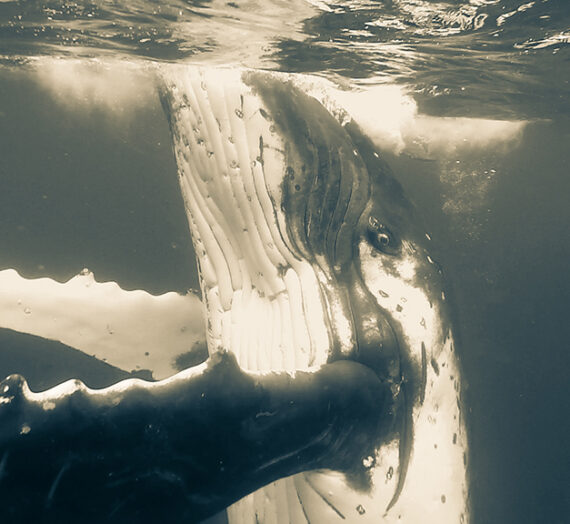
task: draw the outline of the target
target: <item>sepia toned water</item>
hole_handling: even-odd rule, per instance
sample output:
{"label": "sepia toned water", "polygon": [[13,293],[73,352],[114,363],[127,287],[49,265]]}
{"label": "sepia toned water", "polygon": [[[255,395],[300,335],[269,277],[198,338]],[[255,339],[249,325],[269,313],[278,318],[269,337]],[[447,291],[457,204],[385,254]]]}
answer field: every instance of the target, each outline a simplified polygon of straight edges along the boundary
{"label": "sepia toned water", "polygon": [[[76,1],[0,1],[0,269],[15,268],[26,277],[49,276],[63,282],[88,267],[100,281],[115,280],[125,289],[145,289],[153,293],[198,288],[194,257],[178,185],[168,126],[152,79],[151,64],[189,61],[206,65],[234,65],[321,76],[352,92],[369,93],[370,114],[362,117],[376,136],[381,151],[423,216],[436,246],[434,256],[446,270],[464,379],[469,439],[469,466],[473,523],[566,523],[570,514],[569,397],[570,221],[570,4],[565,0],[524,0],[248,1]],[[0,376],[20,371],[35,389],[42,389],[75,376],[96,388],[127,375],[103,363],[55,346],[38,352],[37,341],[0,330]],[[497,119],[510,125],[495,128]]]}

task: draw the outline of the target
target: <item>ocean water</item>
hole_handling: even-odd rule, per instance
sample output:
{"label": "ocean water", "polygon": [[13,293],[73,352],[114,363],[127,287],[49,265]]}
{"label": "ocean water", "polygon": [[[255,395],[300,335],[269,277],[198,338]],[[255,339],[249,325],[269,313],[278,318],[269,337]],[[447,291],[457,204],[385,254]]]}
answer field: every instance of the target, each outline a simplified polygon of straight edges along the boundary
{"label": "ocean water", "polygon": [[[0,269],[15,268],[26,277],[49,276],[63,282],[87,267],[101,280],[115,280],[125,289],[146,289],[154,293],[195,289],[198,283],[167,124],[149,71],[151,64],[189,61],[206,65],[235,65],[320,76],[366,98],[374,108],[361,117],[397,176],[423,216],[435,244],[434,256],[446,271],[464,379],[468,429],[472,516],[474,523],[565,523],[570,521],[569,377],[570,246],[570,5],[566,0],[374,1],[134,1],[124,5],[108,1],[0,1]],[[36,341],[0,331],[0,375],[22,372],[37,390],[76,376],[97,387],[125,376],[102,363],[55,348],[38,351]]]}

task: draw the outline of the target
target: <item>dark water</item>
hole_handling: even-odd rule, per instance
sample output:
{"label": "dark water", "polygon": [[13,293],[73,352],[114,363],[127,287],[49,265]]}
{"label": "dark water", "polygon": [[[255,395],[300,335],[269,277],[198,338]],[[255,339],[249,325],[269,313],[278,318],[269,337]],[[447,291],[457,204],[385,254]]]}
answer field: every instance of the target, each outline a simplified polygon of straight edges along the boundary
{"label": "dark water", "polygon": [[[139,65],[151,60],[234,64],[321,75],[353,87],[397,83],[413,96],[421,113],[437,116],[479,117],[528,122],[520,139],[499,147],[492,142],[478,148],[431,155],[385,151],[385,156],[423,214],[437,246],[435,255],[446,269],[455,315],[468,411],[473,518],[474,523],[570,523],[569,385],[570,237],[570,4],[565,0],[384,1],[321,2],[318,8],[303,2],[135,1],[128,5],[112,2],[0,1],[0,169],[0,269],[15,267],[27,276],[47,275],[63,281],[88,266],[100,280],[117,280],[126,289],[142,288],[156,293],[197,287],[191,246],[177,183],[167,124],[151,80]],[[38,57],[110,57],[139,64],[124,69],[119,84],[131,83],[134,88],[61,91],[63,84],[46,82],[36,67]],[[54,383],[62,379],[62,368],[42,375],[30,362],[29,346],[15,354],[3,343],[0,375],[21,370],[41,387],[51,372]],[[71,356],[67,348],[51,349],[66,366],[65,374],[101,380],[101,371]]]}

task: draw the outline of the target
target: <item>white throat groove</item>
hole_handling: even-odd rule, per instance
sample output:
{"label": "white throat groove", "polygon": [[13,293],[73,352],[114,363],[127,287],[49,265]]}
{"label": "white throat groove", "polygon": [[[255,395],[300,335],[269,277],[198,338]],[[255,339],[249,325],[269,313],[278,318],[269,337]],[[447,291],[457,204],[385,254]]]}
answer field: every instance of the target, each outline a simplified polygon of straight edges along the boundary
{"label": "white throat groove", "polygon": [[281,213],[281,183],[285,175],[283,157],[286,145],[266,117],[267,113],[261,102],[242,81],[240,72],[232,70],[202,71],[191,68],[175,68],[164,75],[165,97],[169,105],[180,182],[198,262],[203,297],[207,308],[208,328],[207,334],[210,351],[229,350],[235,353],[241,367],[250,370],[290,370],[318,366],[326,362],[330,343],[323,313],[323,304],[315,274],[310,264],[296,253],[286,232],[285,219]]}

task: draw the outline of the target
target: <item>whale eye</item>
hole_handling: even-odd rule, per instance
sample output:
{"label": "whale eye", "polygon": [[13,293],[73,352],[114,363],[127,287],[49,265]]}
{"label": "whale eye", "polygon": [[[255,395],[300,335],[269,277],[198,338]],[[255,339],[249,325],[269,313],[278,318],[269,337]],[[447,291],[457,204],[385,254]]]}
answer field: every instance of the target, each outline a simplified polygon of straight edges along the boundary
{"label": "whale eye", "polygon": [[398,253],[399,244],[394,234],[374,216],[370,216],[368,221],[367,230],[367,238],[374,248],[387,254],[392,255]]}

